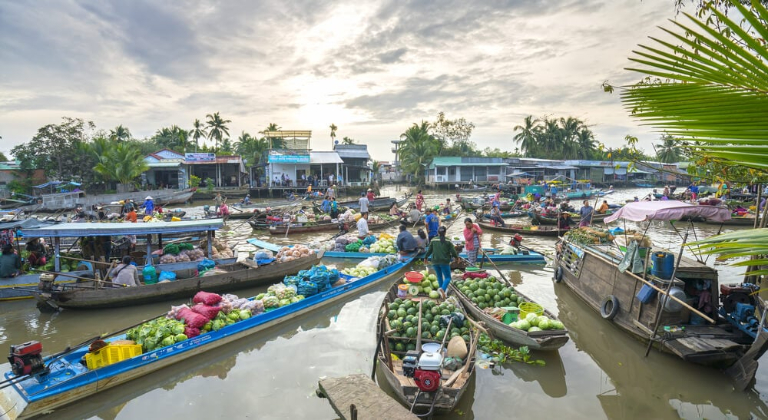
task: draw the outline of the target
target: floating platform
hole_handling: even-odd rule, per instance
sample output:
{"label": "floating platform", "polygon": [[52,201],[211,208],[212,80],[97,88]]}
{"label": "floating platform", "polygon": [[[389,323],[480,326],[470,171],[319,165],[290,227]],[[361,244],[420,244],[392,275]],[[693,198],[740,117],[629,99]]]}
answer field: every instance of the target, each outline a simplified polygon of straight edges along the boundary
{"label": "floating platform", "polygon": [[398,402],[393,399],[383,391],[368,377],[362,374],[354,374],[344,377],[323,379],[318,382],[319,393],[326,397],[341,419],[412,420],[419,419],[416,415],[410,412]]}

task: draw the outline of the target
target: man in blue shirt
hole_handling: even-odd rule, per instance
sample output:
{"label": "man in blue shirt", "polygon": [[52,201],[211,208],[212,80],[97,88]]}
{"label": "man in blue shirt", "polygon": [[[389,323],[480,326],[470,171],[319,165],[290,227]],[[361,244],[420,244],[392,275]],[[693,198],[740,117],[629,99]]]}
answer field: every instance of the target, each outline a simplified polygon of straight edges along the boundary
{"label": "man in blue shirt", "polygon": [[325,197],[322,202],[320,208],[325,214],[330,213],[331,207],[330,202],[327,197]]}
{"label": "man in blue shirt", "polygon": [[405,224],[401,224],[399,228],[400,232],[396,240],[396,244],[399,252],[399,258],[402,260],[409,258],[411,254],[415,251],[418,245],[413,235],[409,232],[408,232]]}
{"label": "man in blue shirt", "polygon": [[438,229],[440,225],[439,217],[434,213],[436,213],[432,208],[427,208],[427,215],[425,219],[425,224],[427,228],[428,232],[428,242],[438,235]]}

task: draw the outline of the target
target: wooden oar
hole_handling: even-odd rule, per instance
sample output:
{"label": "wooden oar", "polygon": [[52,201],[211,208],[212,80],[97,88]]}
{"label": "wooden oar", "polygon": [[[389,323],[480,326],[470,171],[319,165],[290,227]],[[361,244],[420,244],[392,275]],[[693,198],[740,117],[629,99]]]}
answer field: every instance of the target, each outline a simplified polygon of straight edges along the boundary
{"label": "wooden oar", "polygon": [[422,306],[423,300],[419,300],[419,304],[418,321],[417,334],[416,351],[420,352],[421,351],[422,331]]}
{"label": "wooden oar", "polygon": [[487,254],[484,249],[483,250],[481,246],[480,250],[484,256],[493,265],[494,269],[498,271],[499,274],[505,282],[509,283],[509,280],[508,280],[497,266]]}

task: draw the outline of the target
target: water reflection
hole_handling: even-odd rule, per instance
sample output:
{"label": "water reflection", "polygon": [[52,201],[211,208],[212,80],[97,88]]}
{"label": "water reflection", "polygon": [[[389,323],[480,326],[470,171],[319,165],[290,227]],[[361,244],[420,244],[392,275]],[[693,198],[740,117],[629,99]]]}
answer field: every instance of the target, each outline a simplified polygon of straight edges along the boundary
{"label": "water reflection", "polygon": [[607,417],[613,419],[642,418],[668,419],[679,418],[765,418],[768,414],[768,408],[756,392],[734,392],[727,377],[719,371],[688,364],[675,357],[653,351],[648,358],[644,358],[645,346],[631,338],[602,318],[565,287],[554,287],[560,318],[571,333],[571,338],[579,350],[587,353],[608,377],[600,380],[600,393],[596,395]]}

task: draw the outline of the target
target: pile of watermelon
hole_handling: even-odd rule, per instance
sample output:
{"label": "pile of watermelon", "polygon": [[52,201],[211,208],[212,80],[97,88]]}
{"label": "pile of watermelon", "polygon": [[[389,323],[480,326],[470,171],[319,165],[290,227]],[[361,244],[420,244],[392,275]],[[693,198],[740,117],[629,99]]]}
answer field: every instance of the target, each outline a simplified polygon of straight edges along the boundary
{"label": "pile of watermelon", "polygon": [[463,294],[477,306],[481,309],[485,309],[491,307],[518,307],[524,300],[521,296],[517,295],[513,287],[507,285],[499,282],[495,277],[491,276],[485,279],[468,279],[461,281],[456,281],[455,285],[459,290]]}
{"label": "pile of watermelon", "polygon": [[[415,350],[418,328],[418,303],[408,299],[397,298],[389,304],[387,316],[390,328],[397,331],[389,340],[390,350],[394,353],[403,353],[409,350]],[[437,301],[425,299],[422,305],[422,342],[436,341],[441,343],[446,333],[446,328],[439,323],[441,315],[449,315],[454,312],[462,312],[460,308],[449,302],[438,303]],[[465,323],[461,328],[452,326],[447,341],[456,336],[462,336],[466,342],[470,343],[469,323]]]}

